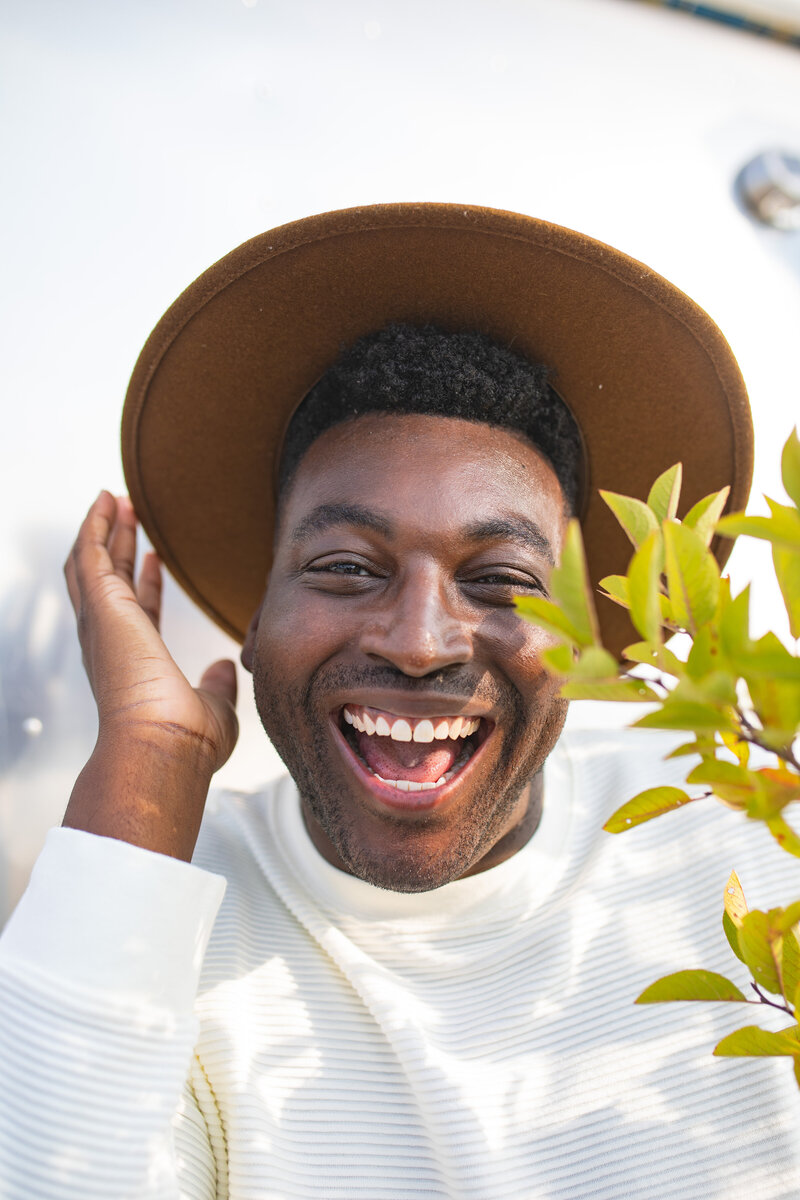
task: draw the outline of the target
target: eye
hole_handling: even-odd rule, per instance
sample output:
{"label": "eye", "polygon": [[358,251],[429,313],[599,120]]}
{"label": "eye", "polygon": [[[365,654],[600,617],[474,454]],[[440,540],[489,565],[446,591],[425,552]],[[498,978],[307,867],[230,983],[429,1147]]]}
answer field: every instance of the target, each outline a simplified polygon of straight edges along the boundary
{"label": "eye", "polygon": [[358,555],[345,555],[321,557],[307,564],[302,572],[306,578],[308,585],[316,590],[345,595],[358,594],[373,587],[378,580],[382,578],[384,573],[372,563],[362,560]]}
{"label": "eye", "polygon": [[547,596],[547,590],[540,579],[523,571],[501,567],[483,569],[469,576],[461,582],[464,587],[479,599],[487,603],[496,603],[512,605],[514,596],[536,593]]}

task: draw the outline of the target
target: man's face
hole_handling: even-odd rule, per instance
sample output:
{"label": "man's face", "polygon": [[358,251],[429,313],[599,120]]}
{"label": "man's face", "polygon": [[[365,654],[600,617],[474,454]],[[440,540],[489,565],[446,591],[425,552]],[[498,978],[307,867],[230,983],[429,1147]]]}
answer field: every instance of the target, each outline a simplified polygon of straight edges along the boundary
{"label": "man's face", "polygon": [[549,639],[543,631],[519,618],[513,606],[514,594],[547,595],[550,572],[560,552],[565,526],[563,495],[552,468],[522,436],[482,424],[441,417],[369,415],[331,429],[310,446],[284,498],[268,590],[242,657],[254,676],[255,699],[264,726],[297,783],[310,835],[328,861],[378,886],[401,891],[428,890],[502,860],[526,842],[538,818],[542,765],[561,731],[567,706],[538,658]]}

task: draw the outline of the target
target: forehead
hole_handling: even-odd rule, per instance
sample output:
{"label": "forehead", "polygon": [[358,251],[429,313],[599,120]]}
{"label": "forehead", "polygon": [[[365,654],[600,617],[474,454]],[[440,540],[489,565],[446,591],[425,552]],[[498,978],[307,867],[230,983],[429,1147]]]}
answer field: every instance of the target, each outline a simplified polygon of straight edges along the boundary
{"label": "forehead", "polygon": [[330,428],[314,442],[302,460],[283,500],[284,518],[291,525],[316,504],[351,501],[388,512],[440,515],[443,508],[463,517],[500,509],[520,511],[560,527],[565,509],[563,493],[551,465],[523,434],[486,424],[439,416],[370,414]]}

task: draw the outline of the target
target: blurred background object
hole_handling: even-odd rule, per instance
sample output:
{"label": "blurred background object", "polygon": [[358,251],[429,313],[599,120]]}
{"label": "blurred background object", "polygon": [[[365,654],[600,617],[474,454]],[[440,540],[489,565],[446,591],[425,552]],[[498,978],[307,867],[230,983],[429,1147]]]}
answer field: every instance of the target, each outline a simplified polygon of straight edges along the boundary
{"label": "blurred background object", "polygon": [[746,33],[770,37],[800,46],[800,3],[796,0],[711,0],[705,3],[695,3],[690,0],[647,0],[701,19],[714,20]]}
{"label": "blurred background object", "polygon": [[[217,0],[141,0],[136,4],[6,0],[0,49],[3,188],[2,391],[0,554],[0,923],[18,897],[47,828],[59,821],[73,781],[92,748],[96,725],[60,571],[83,513],[101,486],[122,489],[117,427],[129,372],[151,327],[177,294],[208,265],[244,239],[283,222],[327,209],[394,200],[464,201],[521,211],[566,225],[619,247],[664,274],[707,309],[731,342],[750,390],[756,429],[755,508],[761,491],[779,495],[779,449],[799,415],[796,340],[800,316],[800,232],[759,222],[734,187],[743,167],[778,146],[788,162],[800,153],[800,56],[790,41],[748,35],[728,24],[694,19],[673,7],[620,0]],[[238,651],[169,583],[164,634],[179,663],[194,681],[209,660]],[[242,741],[218,779],[223,785],[249,788],[280,769],[254,714],[248,676],[241,674]],[[754,575],[756,621],[785,633],[779,598],[765,584],[767,547],[736,548],[730,564],[735,588]],[[774,3],[720,6],[754,13],[797,22],[800,4]],[[574,705],[572,723],[619,722],[623,715],[598,705]]]}

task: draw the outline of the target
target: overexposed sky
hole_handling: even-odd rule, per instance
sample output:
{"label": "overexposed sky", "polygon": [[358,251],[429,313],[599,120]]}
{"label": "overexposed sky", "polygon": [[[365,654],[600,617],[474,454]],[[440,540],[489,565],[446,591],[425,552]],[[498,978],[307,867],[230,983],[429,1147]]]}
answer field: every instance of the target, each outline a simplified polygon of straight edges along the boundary
{"label": "overexposed sky", "polygon": [[[688,292],[718,321],[738,357],[753,400],[757,441],[757,489],[778,494],[778,450],[800,412],[795,345],[800,321],[800,237],[757,228],[732,199],[732,178],[749,156],[776,145],[800,153],[800,51],[653,5],[617,0],[144,0],[129,4],[82,0],[5,0],[0,28],[3,289],[0,293],[4,347],[0,367],[4,419],[0,450],[0,580],[0,748],[7,760],[0,778],[0,842],[15,841],[10,870],[15,877],[65,803],[71,781],[91,748],[94,724],[58,572],[83,512],[100,487],[122,488],[117,428],[127,380],[143,340],[167,305],[205,267],[246,238],[288,220],[337,207],[395,200],[463,201],[522,211],[582,230],[642,259]],[[190,677],[231,646],[170,588],[167,636]],[[245,696],[242,743],[222,778],[236,785],[252,783],[276,768]],[[736,553],[733,577],[763,576],[764,557]],[[757,619],[764,625],[779,620],[776,596],[760,585]]]}

